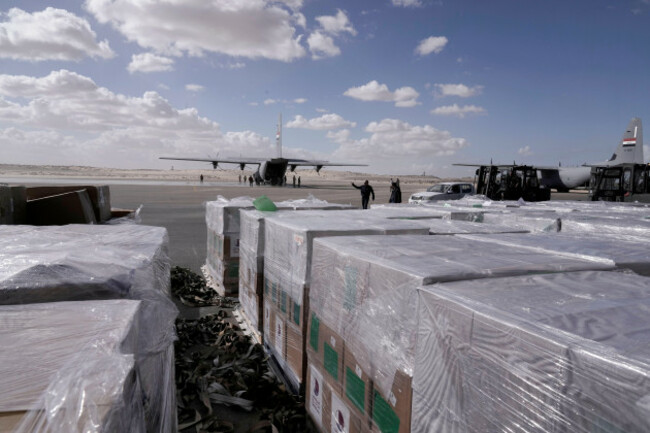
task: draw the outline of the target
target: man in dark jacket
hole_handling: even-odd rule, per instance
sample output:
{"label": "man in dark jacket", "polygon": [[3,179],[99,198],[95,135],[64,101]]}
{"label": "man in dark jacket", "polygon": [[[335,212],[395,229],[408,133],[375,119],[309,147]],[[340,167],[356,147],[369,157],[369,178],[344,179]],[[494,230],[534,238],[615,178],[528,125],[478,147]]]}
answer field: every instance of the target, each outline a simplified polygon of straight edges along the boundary
{"label": "man in dark jacket", "polygon": [[370,195],[372,194],[372,200],[375,201],[375,194],[373,188],[369,184],[368,180],[366,180],[362,186],[356,186],[352,181],[352,186],[360,190],[362,201],[362,208],[367,210]]}

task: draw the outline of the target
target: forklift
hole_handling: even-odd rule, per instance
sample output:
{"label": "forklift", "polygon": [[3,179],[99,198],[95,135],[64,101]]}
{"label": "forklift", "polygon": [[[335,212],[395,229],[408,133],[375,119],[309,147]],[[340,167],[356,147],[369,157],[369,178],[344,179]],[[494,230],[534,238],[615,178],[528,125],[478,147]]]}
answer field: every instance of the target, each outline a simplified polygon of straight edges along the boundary
{"label": "forklift", "polygon": [[599,201],[630,202],[634,201],[647,203],[650,202],[650,165],[646,164],[621,164],[614,166],[593,166],[591,169],[591,175],[589,185],[589,193],[591,201]]}
{"label": "forklift", "polygon": [[477,194],[482,194],[492,200],[517,200],[522,199],[529,202],[546,201],[550,200],[550,189],[540,184],[537,174],[537,169],[531,166],[521,165],[482,165],[476,171]]}

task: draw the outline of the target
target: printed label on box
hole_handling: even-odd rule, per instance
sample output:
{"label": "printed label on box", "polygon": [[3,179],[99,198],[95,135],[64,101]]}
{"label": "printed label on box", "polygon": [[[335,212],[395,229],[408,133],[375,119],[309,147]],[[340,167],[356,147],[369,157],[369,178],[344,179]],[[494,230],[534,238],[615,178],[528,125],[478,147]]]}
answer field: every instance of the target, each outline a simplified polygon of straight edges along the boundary
{"label": "printed label on box", "polygon": [[285,331],[284,326],[285,326],[284,322],[280,317],[276,315],[275,336],[275,348],[278,353],[280,357],[284,358],[285,354],[284,353],[284,341]]}
{"label": "printed label on box", "polygon": [[322,419],[324,383],[321,373],[310,364],[310,383],[309,404],[308,409],[313,418],[317,423],[322,430]]}
{"label": "printed label on box", "polygon": [[332,393],[331,416],[331,433],[349,433],[350,423],[350,416],[349,409],[345,405],[338,397],[333,391]]}
{"label": "printed label on box", "polygon": [[264,308],[264,334],[266,335],[270,335],[270,327],[269,329],[270,319],[271,309],[269,305],[265,305]]}

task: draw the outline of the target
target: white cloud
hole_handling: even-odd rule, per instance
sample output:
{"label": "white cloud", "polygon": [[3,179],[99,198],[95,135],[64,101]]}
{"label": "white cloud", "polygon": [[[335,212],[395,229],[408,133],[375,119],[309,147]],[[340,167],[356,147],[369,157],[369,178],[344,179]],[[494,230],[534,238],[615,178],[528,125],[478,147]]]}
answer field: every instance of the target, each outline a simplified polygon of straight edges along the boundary
{"label": "white cloud", "polygon": [[452,155],[460,149],[468,145],[466,139],[452,137],[448,131],[441,131],[429,125],[421,126],[414,126],[398,119],[384,119],[379,122],[371,122],[364,130],[369,133],[370,137],[357,140],[350,140],[348,130],[339,131],[335,134],[328,134],[329,138],[340,144],[339,148],[334,152],[334,156],[342,158],[384,160],[404,157],[413,159]]}
{"label": "white cloud", "polygon": [[307,99],[305,98],[297,98],[293,100],[293,102],[298,104],[302,104],[307,102]]}
{"label": "white cloud", "polygon": [[412,107],[418,104],[417,100],[419,93],[414,89],[410,87],[397,88],[394,92],[390,91],[387,85],[383,84],[379,84],[375,79],[362,86],[350,88],[344,92],[344,95],[364,101],[380,101],[395,102],[395,107]]}
{"label": "white cloud", "polygon": [[328,57],[338,56],[342,51],[335,44],[333,38],[319,31],[315,31],[308,37],[307,43],[312,54],[312,58],[316,60]]}
{"label": "white cloud", "polygon": [[422,6],[422,4],[420,0],[392,0],[392,4],[395,6],[410,7],[417,7]]}
{"label": "white cloud", "polygon": [[54,60],[77,61],[86,56],[90,57],[111,58],[115,56],[106,40],[100,42],[96,41],[96,35],[87,21],[65,10],[48,7],[42,11],[31,13],[26,12],[18,8],[12,8],[5,14],[0,14],[0,18],[6,18],[0,25],[0,58],[8,58],[16,60],[37,61]]}
{"label": "white cloud", "polygon": [[132,55],[132,59],[127,69],[130,73],[139,72],[145,73],[165,71],[169,71],[173,69],[174,60],[170,58],[157,55],[150,53],[141,53],[143,54]]}
{"label": "white cloud", "polygon": [[277,101],[273,99],[270,99],[270,98],[263,101],[264,106],[265,105],[271,105],[277,103]]}
{"label": "white cloud", "polygon": [[[222,133],[219,124],[200,115],[195,108],[177,109],[155,91],[146,92],[139,98],[114,93],[107,89],[96,85],[90,78],[61,69],[43,77],[0,75],[0,123],[10,126],[0,130],[0,146],[3,150],[3,160],[11,163],[72,164],[130,167],[142,167],[161,166],[158,156],[166,156],[203,157],[220,151],[222,155],[238,153],[264,156],[272,154],[272,140],[251,131],[233,131]],[[286,148],[288,152],[307,153],[299,149]]]}
{"label": "white cloud", "polygon": [[442,36],[436,37],[432,36],[421,41],[418,45],[415,51],[421,56],[425,56],[434,53],[438,54],[442,51],[449,41],[446,37]]}
{"label": "white cloud", "polygon": [[330,113],[332,114],[326,114],[320,117],[311,119],[307,119],[300,115],[296,115],[294,119],[285,125],[289,128],[300,128],[314,130],[328,130],[355,127],[356,123],[344,119],[338,114]]}
{"label": "white cloud", "polygon": [[205,88],[204,86],[197,84],[186,84],[185,87],[185,89],[191,92],[199,92],[204,90]]}
{"label": "white cloud", "polygon": [[447,96],[456,96],[464,98],[475,96],[481,94],[484,86],[479,86],[469,87],[463,84],[434,84],[440,96],[444,97]]}
{"label": "white cloud", "polygon": [[[207,52],[215,52],[237,57],[264,58],[289,62],[305,55],[305,49],[300,43],[301,35],[296,36],[295,21],[301,21],[295,10],[289,10],[280,3],[270,0],[247,0],[208,2],[201,0],[169,1],[162,2],[123,0],[86,0],[85,7],[101,23],[110,24],[127,38],[143,47],[163,54],[200,56]],[[285,1],[284,5],[296,9],[302,7],[302,1]]]}
{"label": "white cloud", "polygon": [[349,20],[345,12],[338,8],[337,14],[334,16],[320,16],[315,18],[319,23],[323,31],[334,35],[338,35],[339,33],[346,32],[356,36],[357,33],[353,26]]}
{"label": "white cloud", "polygon": [[518,152],[519,155],[528,156],[533,154],[533,152],[531,150],[529,145],[527,145],[524,147],[519,149]]}
{"label": "white cloud", "polygon": [[486,114],[486,110],[484,108],[473,105],[466,105],[461,107],[456,104],[452,104],[454,105],[438,107],[432,110],[431,109],[431,114],[437,115],[456,116],[463,118],[469,114],[478,114],[476,115]]}

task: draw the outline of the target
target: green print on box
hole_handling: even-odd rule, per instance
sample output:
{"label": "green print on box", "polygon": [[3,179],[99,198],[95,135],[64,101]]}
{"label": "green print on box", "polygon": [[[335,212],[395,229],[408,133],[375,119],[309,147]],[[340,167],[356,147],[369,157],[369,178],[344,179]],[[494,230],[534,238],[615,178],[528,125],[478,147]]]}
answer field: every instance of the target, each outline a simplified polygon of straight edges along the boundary
{"label": "green print on box", "polygon": [[348,311],[352,311],[356,307],[357,287],[357,283],[358,271],[355,267],[349,266],[345,266],[345,283],[343,304],[344,308]]}
{"label": "green print on box", "polygon": [[319,328],[320,322],[317,316],[312,313],[311,322],[309,341],[311,346],[316,353],[318,353]]}
{"label": "green print on box", "polygon": [[296,325],[300,325],[300,319],[301,305],[296,303],[294,303],[293,306],[293,320]]}
{"label": "green print on box", "polygon": [[399,430],[400,420],[387,401],[384,400],[379,393],[375,389],[374,394],[374,400],[372,418],[379,428],[382,433],[398,433]]}
{"label": "green print on box", "polygon": [[365,383],[353,370],[346,366],[345,376],[346,374],[345,393],[348,398],[361,412],[363,415],[365,412]]}
{"label": "green print on box", "polygon": [[335,349],[331,347],[328,343],[324,343],[324,361],[323,361],[325,369],[335,380],[338,380],[338,354]]}

